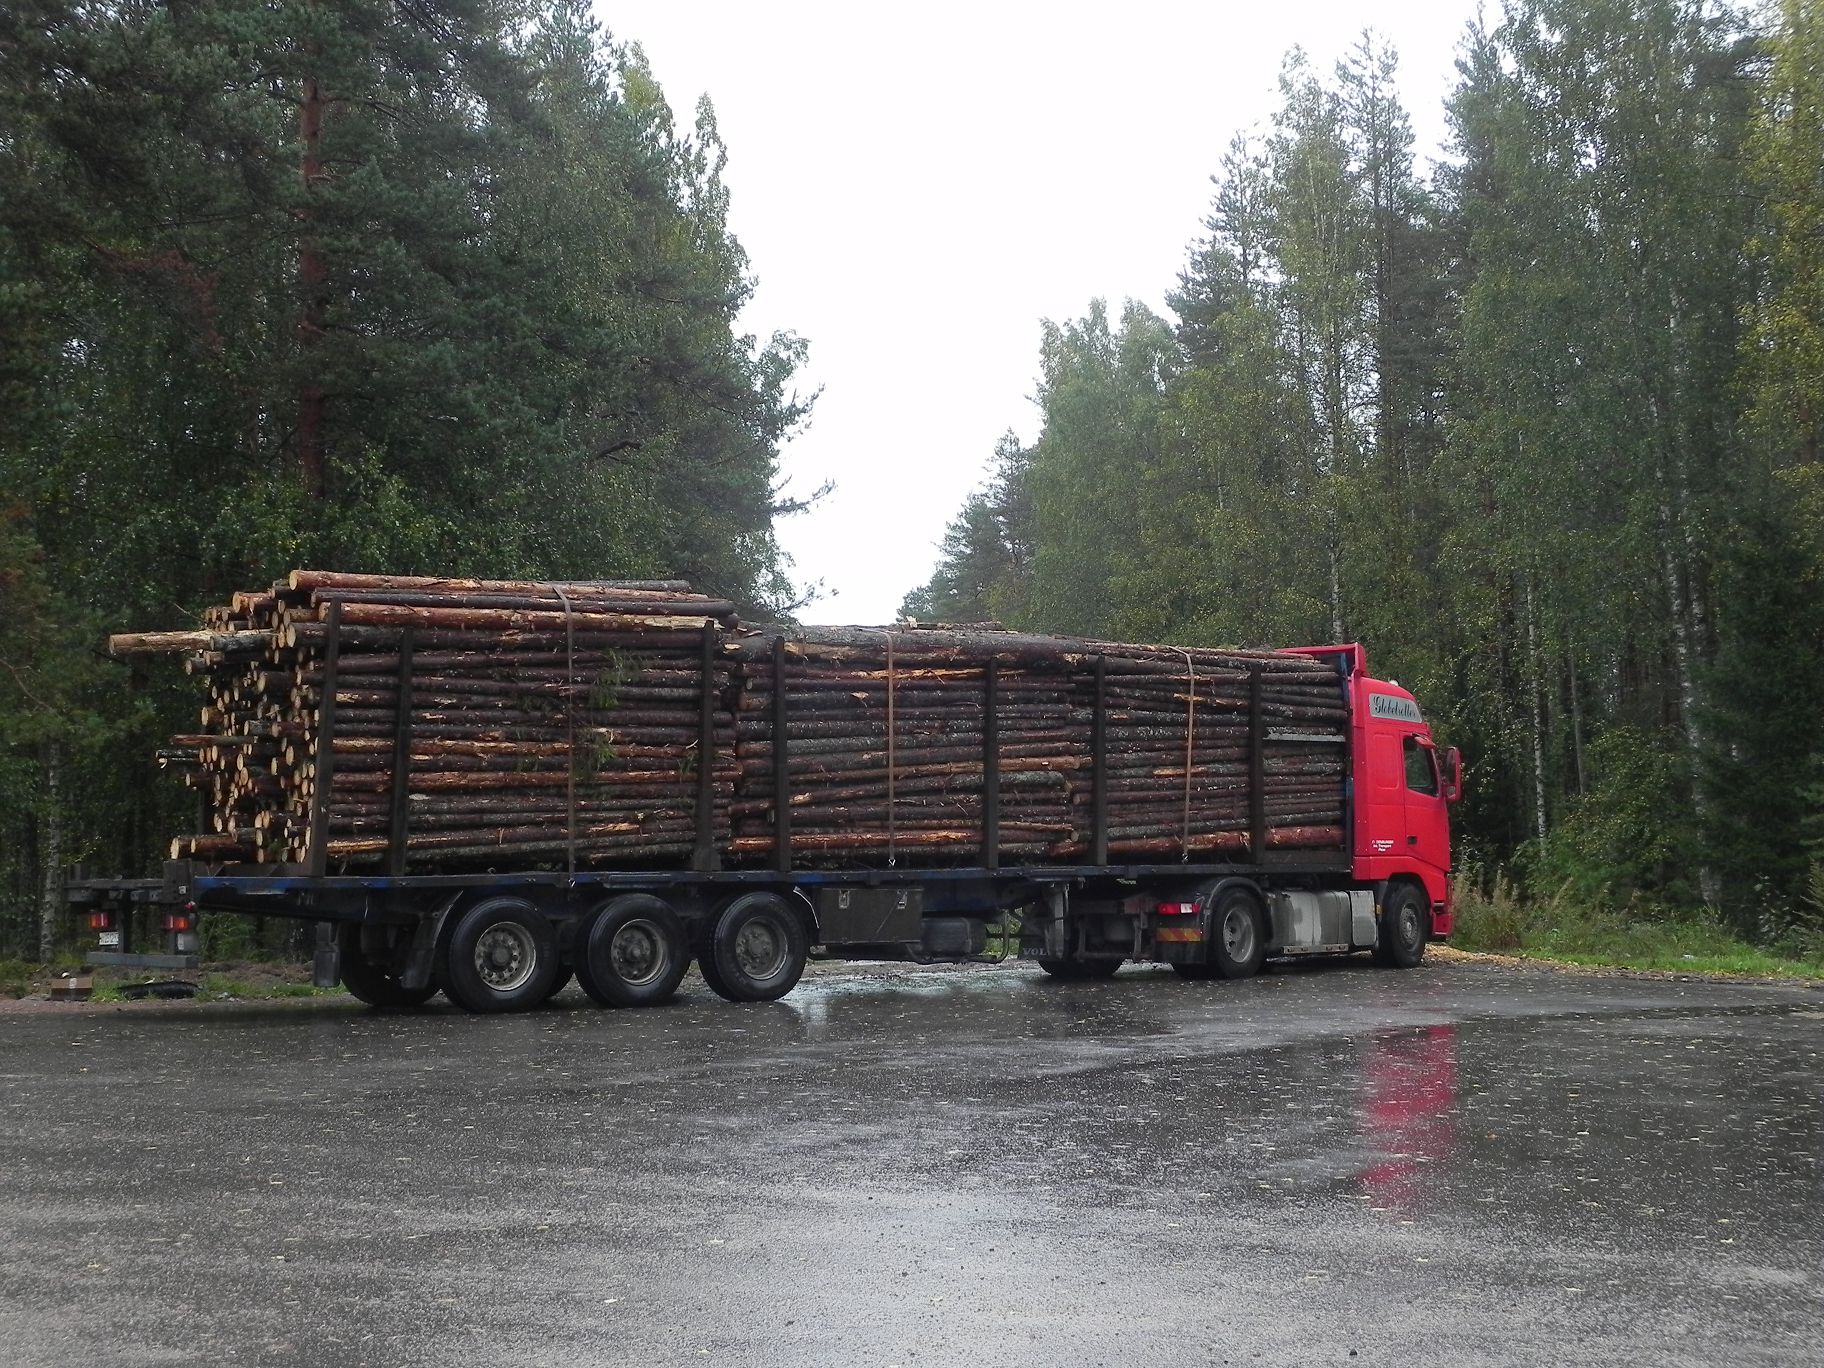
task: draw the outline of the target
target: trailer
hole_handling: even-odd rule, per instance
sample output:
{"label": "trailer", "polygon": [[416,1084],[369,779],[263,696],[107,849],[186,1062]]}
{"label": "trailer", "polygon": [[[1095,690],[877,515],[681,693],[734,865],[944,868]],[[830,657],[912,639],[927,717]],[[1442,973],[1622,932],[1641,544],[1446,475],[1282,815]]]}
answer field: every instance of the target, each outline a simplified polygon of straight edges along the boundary
{"label": "trailer", "polygon": [[[904,867],[893,859],[836,869],[794,850],[784,777],[788,753],[782,688],[773,693],[774,836],[767,868],[719,868],[710,843],[709,765],[701,763],[696,857],[682,867],[402,872],[406,815],[399,781],[391,826],[396,856],[382,873],[173,859],[160,879],[82,881],[71,885],[71,901],[97,930],[121,924],[131,906],[155,903],[172,935],[192,935],[198,914],[237,913],[317,923],[316,978],[377,1007],[419,1007],[439,991],[473,1013],[535,1009],[574,978],[602,1006],[640,1007],[670,999],[693,959],[713,991],[732,1002],[776,1000],[792,990],[810,957],[966,961],[985,957],[992,933],[1058,980],[1105,979],[1127,962],[1167,962],[1184,979],[1248,978],[1269,958],[1370,952],[1379,964],[1409,968],[1452,929],[1448,808],[1463,791],[1458,752],[1439,749],[1415,697],[1396,683],[1371,676],[1360,644],[1286,648],[1336,670],[1348,721],[1333,738],[1273,733],[1256,705],[1247,730],[1248,830],[1223,857],[1144,862],[1109,858],[1108,747],[1099,668],[1087,763],[1093,797],[1085,858],[1061,862],[1000,860],[1001,762],[992,667],[982,705],[979,860],[965,867]],[[1300,741],[1343,746],[1343,842],[1334,849],[1278,849],[1268,820],[1263,775],[1267,748]],[[712,754],[711,704],[703,703],[703,755]],[[329,674],[334,679],[335,613],[331,613]]]}

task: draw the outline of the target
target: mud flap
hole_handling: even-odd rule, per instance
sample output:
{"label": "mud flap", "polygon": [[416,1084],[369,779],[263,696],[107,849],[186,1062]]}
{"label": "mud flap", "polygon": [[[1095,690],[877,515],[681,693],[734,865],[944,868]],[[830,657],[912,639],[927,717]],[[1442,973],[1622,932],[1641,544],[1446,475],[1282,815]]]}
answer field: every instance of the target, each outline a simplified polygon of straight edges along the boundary
{"label": "mud flap", "polygon": [[1074,927],[1069,916],[1069,891],[1063,885],[1053,885],[1044,890],[1049,916],[1044,928],[1044,946],[1043,953],[1046,957],[1062,960],[1070,958],[1076,950]]}
{"label": "mud flap", "polygon": [[459,895],[453,896],[431,914],[420,919],[417,925],[408,959],[400,980],[401,987],[409,991],[414,991],[431,985],[436,953],[448,915],[460,899]]}

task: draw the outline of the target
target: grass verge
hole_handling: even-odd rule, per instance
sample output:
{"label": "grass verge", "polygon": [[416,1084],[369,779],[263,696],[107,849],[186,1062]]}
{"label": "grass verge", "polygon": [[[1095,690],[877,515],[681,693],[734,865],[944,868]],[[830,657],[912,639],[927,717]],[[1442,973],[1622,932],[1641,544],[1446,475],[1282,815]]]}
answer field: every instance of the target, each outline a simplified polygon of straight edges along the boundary
{"label": "grass verge", "polygon": [[1635,902],[1624,905],[1589,904],[1562,892],[1551,898],[1523,898],[1505,878],[1497,876],[1490,889],[1479,889],[1466,880],[1457,892],[1455,928],[1449,942],[1456,949],[1502,953],[1562,963],[1649,970],[1778,978],[1824,979],[1824,946],[1809,944],[1755,946],[1702,911],[1670,910]]}
{"label": "grass verge", "polygon": [[309,963],[230,961],[206,965],[199,971],[128,969],[85,969],[75,959],[46,965],[17,960],[0,960],[0,998],[42,997],[48,994],[53,978],[61,972],[84,973],[94,980],[89,1002],[120,1002],[130,1000],[127,987],[152,980],[171,978],[197,983],[196,1000],[262,1000],[335,996],[341,989],[317,989],[310,981],[311,967]]}

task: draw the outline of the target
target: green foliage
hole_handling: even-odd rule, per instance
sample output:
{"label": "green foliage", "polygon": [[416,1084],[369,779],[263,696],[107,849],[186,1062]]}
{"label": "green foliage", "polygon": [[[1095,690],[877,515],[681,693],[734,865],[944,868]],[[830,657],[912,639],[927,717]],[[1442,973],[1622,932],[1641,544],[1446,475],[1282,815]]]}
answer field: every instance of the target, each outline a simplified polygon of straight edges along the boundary
{"label": "green foliage", "polygon": [[[156,861],[180,802],[146,770],[158,737],[184,728],[195,698],[173,678],[137,679],[94,655],[104,631],[177,626],[203,606],[302,562],[346,569],[588,577],[684,576],[751,607],[783,608],[792,596],[773,537],[779,446],[809,411],[791,384],[805,347],[786,333],[762,343],[735,330],[753,283],[745,253],[727,229],[726,153],[707,102],[680,128],[640,49],[610,40],[578,0],[434,0],[419,6],[211,0],[178,6],[30,0],[0,11],[0,563],[0,897],[0,943],[22,938],[46,840],[65,832],[69,857],[132,873]],[[47,775],[64,778],[50,823]]]}
{"label": "green foliage", "polygon": [[1628,904],[1640,898],[1655,904],[1688,903],[1692,898],[1690,852],[1697,847],[1698,825],[1689,797],[1689,775],[1675,746],[1661,735],[1620,727],[1610,730],[1590,747],[1588,762],[1593,779],[1588,791],[1569,801],[1554,830],[1545,840],[1521,848],[1518,864],[1530,888],[1565,891],[1582,902]]}
{"label": "green foliage", "polygon": [[1027,479],[1031,494],[1034,555],[1027,613],[1031,619],[1058,630],[1088,635],[1116,635],[1121,629],[1124,607],[1141,593],[1134,580],[1137,559],[1129,531],[1134,493],[1148,481],[1159,460],[1164,385],[1173,347],[1167,324],[1137,303],[1126,304],[1118,328],[1111,328],[1104,302],[1095,300],[1084,320],[1043,325],[1039,397],[1047,421],[1030,457]]}
{"label": "green foliage", "polygon": [[1453,880],[1454,912],[1455,921],[1450,943],[1457,948],[1476,951],[1514,951],[1522,948],[1552,920],[1549,900],[1526,897],[1509,874],[1497,867],[1489,876],[1479,867],[1459,861]]}
{"label": "green foliage", "polygon": [[206,973],[199,979],[197,996],[201,999],[292,999],[337,995],[340,989],[320,989],[309,983],[254,981],[230,973]]}
{"label": "green foliage", "polygon": [[1824,752],[1824,699],[1816,685],[1824,660],[1824,582],[1789,518],[1770,512],[1742,528],[1723,548],[1716,567],[1718,652],[1705,681],[1707,732],[1713,739],[1702,757],[1701,777],[1715,798],[1707,810],[1703,842],[1724,884],[1723,903],[1743,929],[1753,930],[1767,905],[1795,906],[1803,896],[1810,866],[1804,842],[1810,787]]}
{"label": "green foliage", "polygon": [[1824,454],[1824,7],[1815,0],[1781,0],[1777,22],[1765,42],[1770,62],[1757,102],[1749,148],[1754,182],[1762,198],[1764,217],[1753,247],[1765,270],[1765,283],[1752,306],[1745,352],[1746,376],[1754,395],[1754,419],[1777,447],[1814,466]]}
{"label": "green foliage", "polygon": [[1460,886],[1454,947],[1472,951],[1509,953],[1562,963],[1702,974],[1734,974],[1771,977],[1824,977],[1824,945],[1805,946],[1788,942],[1752,944],[1704,909],[1670,909],[1638,900],[1623,904],[1583,900],[1563,889],[1550,897],[1520,897],[1509,884],[1485,890],[1473,885]]}
{"label": "green foliage", "polygon": [[997,445],[987,486],[967,498],[962,511],[946,530],[938,568],[931,581],[908,594],[900,608],[902,618],[959,623],[1025,618],[1025,585],[1030,572],[1031,508],[1025,494],[1030,456],[1008,432]]}
{"label": "green foliage", "polygon": [[199,917],[197,924],[199,957],[207,962],[245,961],[265,958],[265,951],[258,940],[258,923],[249,917],[212,915]]}
{"label": "green foliage", "polygon": [[39,971],[39,965],[16,959],[0,959],[0,997],[19,998],[29,994],[35,976]]}
{"label": "green foliage", "polygon": [[[301,560],[404,571],[433,567],[560,575],[682,573],[750,604],[779,588],[772,534],[776,447],[807,411],[788,390],[803,344],[785,335],[762,347],[733,330],[752,287],[745,256],[726,228],[725,154],[708,104],[681,133],[641,53],[609,42],[579,4],[550,0],[527,14],[489,0],[444,0],[421,17],[375,1],[330,8],[214,0],[200,7],[109,10],[49,2],[0,39],[10,195],[0,221],[0,304],[14,324],[0,373],[25,400],[0,451],[8,486],[26,494],[40,540],[87,597],[140,626]],[[302,428],[309,394],[320,391],[324,473],[314,474]],[[300,142],[298,101],[321,91],[321,143]]]}
{"label": "green foliage", "polygon": [[[1078,323],[1045,326],[1040,362],[1043,427],[1024,471],[1034,519],[1020,625],[1193,643],[1268,644],[1335,638],[1366,641],[1374,668],[1416,689],[1443,740],[1465,750],[1470,792],[1454,814],[1459,840],[1504,873],[1498,921],[1560,898],[1642,922],[1703,906],[1724,911],[1739,934],[1765,935],[1769,908],[1804,908],[1806,791],[1824,740],[1816,678],[1824,643],[1824,464],[1818,460],[1824,141],[1824,12],[1814,0],[1782,0],[1765,33],[1709,0],[1515,0],[1467,33],[1448,113],[1455,141],[1449,161],[1426,178],[1412,167],[1410,121],[1393,94],[1394,55],[1369,34],[1329,77],[1294,52],[1281,71],[1281,107],[1259,137],[1237,137],[1219,160],[1211,209],[1170,300],[1175,328],[1131,307],[1115,327],[1099,303]],[[933,585],[967,582],[972,603],[1001,593],[973,506],[955,528]]]}

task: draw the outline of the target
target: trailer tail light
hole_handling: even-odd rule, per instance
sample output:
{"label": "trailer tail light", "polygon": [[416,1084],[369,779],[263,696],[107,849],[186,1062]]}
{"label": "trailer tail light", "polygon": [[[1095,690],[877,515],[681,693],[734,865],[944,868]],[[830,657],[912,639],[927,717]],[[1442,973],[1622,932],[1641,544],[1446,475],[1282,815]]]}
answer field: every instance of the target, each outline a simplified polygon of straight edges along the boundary
{"label": "trailer tail light", "polygon": [[1157,907],[1158,914],[1162,916],[1196,916],[1200,909],[1198,904],[1194,902],[1182,902],[1180,903],[1160,903]]}
{"label": "trailer tail light", "polygon": [[117,927],[115,909],[106,907],[90,912],[87,916],[87,927],[97,935],[97,946],[103,950],[117,949],[120,945],[122,933]]}
{"label": "trailer tail light", "polygon": [[199,943],[195,933],[196,917],[193,904],[186,904],[184,910],[166,913],[163,920],[164,929],[171,934],[171,950],[178,954],[190,954],[196,952]]}

